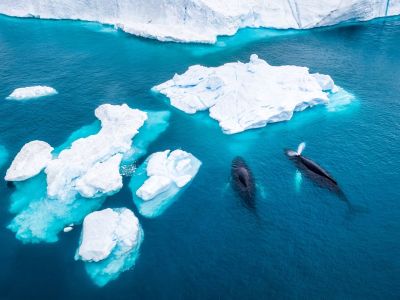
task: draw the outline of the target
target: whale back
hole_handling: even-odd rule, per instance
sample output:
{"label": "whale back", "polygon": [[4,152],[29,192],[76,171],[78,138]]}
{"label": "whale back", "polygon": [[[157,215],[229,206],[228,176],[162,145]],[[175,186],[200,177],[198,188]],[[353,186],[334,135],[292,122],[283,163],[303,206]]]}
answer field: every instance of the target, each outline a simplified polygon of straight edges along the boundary
{"label": "whale back", "polygon": [[242,157],[236,157],[232,162],[231,170],[232,184],[234,189],[245,203],[248,207],[254,207],[255,203],[255,186],[254,179],[252,173],[250,169]]}

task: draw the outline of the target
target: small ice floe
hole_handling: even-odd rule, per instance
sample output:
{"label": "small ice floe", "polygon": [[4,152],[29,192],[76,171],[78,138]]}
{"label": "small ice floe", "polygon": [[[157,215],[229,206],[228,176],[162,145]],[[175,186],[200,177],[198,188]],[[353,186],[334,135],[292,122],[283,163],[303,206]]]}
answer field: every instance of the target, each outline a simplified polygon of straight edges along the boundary
{"label": "small ice floe", "polygon": [[6,99],[11,100],[25,100],[37,98],[41,97],[54,95],[58,93],[54,88],[46,86],[30,86],[32,87],[27,87],[19,88],[15,89]]}
{"label": "small ice floe", "polygon": [[140,166],[131,180],[130,187],[134,196],[134,201],[137,206],[140,213],[147,217],[155,217],[163,213],[174,201],[179,193],[196,175],[201,165],[200,161],[190,153],[180,150],[171,151],[167,150],[163,152],[158,152],[151,155],[142,166]]}
{"label": "small ice floe", "polygon": [[6,173],[5,180],[8,181],[22,181],[32,177],[40,173],[48,164],[52,159],[52,154],[53,148],[48,143],[41,141],[36,140],[25,144],[16,156],[13,161]]}
{"label": "small ice floe", "polygon": [[138,220],[131,210],[126,208],[114,209],[108,208],[100,211],[93,212],[86,216],[83,223],[80,245],[75,255],[75,259],[84,261],[86,270],[91,279],[99,286],[104,286],[110,281],[116,279],[121,273],[130,269],[134,264],[139,255],[140,246],[143,240],[143,232]]}
{"label": "small ice floe", "polygon": [[302,111],[309,107],[321,104],[329,104],[330,98],[343,91],[336,86],[330,76],[317,73],[310,73],[308,68],[296,66],[272,66],[253,53],[248,63],[235,62],[216,67],[206,67],[198,65],[191,66],[183,75],[176,74],[172,79],[152,88],[152,90],[169,98],[171,105],[189,114],[193,114],[199,111],[209,110],[210,117],[218,121],[223,133],[230,134],[238,133],[250,129],[263,127],[270,123],[290,120],[296,111]]}
{"label": "small ice floe", "polygon": [[71,224],[69,225],[65,227],[64,226],[63,232],[66,233],[70,232],[74,229],[73,224]]}

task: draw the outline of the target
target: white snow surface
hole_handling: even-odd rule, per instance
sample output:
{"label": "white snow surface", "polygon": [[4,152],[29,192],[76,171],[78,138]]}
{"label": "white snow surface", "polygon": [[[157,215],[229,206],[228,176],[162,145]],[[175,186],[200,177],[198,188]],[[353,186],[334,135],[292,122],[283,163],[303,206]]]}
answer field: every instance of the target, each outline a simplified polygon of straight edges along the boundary
{"label": "white snow surface", "polygon": [[115,105],[105,104],[98,107],[95,111],[95,115],[101,122],[101,130],[96,134],[85,138],[81,138],[73,142],[70,148],[63,150],[58,157],[50,162],[45,170],[47,177],[47,193],[50,198],[56,198],[62,200],[67,200],[79,193],[84,197],[98,197],[116,192],[122,187],[122,178],[119,172],[119,167],[123,154],[131,149],[132,139],[138,132],[138,129],[142,126],[147,118],[147,114],[139,110],[129,108],[126,104],[120,105]]}
{"label": "white snow surface", "polygon": [[37,98],[47,96],[54,95],[58,93],[54,88],[46,86],[30,86],[32,87],[27,87],[19,88],[15,89],[6,99],[11,100],[24,100]]}
{"label": "white snow surface", "polygon": [[327,104],[329,100],[329,95],[338,91],[331,77],[327,75],[318,74],[310,74],[309,69],[305,67],[291,66],[271,66],[266,61],[259,59],[257,55],[252,54],[249,63],[228,63],[219,67],[206,67],[198,65],[192,66],[182,75],[175,75],[171,80],[154,87],[153,91],[161,93],[170,99],[171,105],[185,112],[190,114],[209,109],[210,117],[217,120],[224,133],[229,134],[238,133],[249,129],[263,127],[269,123],[290,120],[295,111],[301,111],[309,107],[319,104]]}
{"label": "white snow surface", "polygon": [[90,213],[84,219],[81,239],[81,243],[76,254],[76,259],[80,259],[84,261],[93,262],[97,262],[108,258],[113,251],[118,247],[119,251],[127,252],[134,248],[138,242],[140,228],[139,221],[130,209],[123,208],[118,210],[108,208],[103,210]]}
{"label": "white snow surface", "polygon": [[136,195],[145,201],[151,200],[170,189],[177,187],[180,189],[192,180],[197,173],[201,164],[199,160],[190,153],[180,150],[171,151],[167,150],[162,152],[157,152],[151,155],[147,164],[147,176],[149,177],[137,191]]}
{"label": "white snow surface", "polygon": [[53,148],[48,143],[41,141],[36,140],[25,144],[16,156],[10,166],[6,173],[5,180],[8,181],[22,181],[32,177],[40,173],[48,164],[52,159],[52,154]]}
{"label": "white snow surface", "polygon": [[347,21],[363,21],[375,18],[400,14],[400,0],[255,0],[112,0],[20,0],[1,0],[0,5],[0,13],[12,16],[23,17],[31,17],[51,19],[68,19],[92,21],[113,25],[127,32],[140,36],[154,38],[163,41],[196,42],[214,43],[218,35],[234,35],[238,29],[245,27],[263,27],[285,29],[291,28],[302,29],[332,25]]}

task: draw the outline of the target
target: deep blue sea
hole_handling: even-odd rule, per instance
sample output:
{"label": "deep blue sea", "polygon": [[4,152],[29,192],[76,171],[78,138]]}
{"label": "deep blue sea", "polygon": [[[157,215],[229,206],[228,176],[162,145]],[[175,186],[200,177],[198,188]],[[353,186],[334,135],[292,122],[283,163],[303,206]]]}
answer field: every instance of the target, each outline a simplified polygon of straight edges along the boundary
{"label": "deep blue sea", "polygon": [[[169,128],[150,147],[149,152],[181,148],[194,154],[203,164],[196,178],[175,203],[158,218],[147,220],[137,213],[126,178],[124,188],[117,194],[107,199],[103,207],[129,207],[139,217],[144,233],[144,239],[136,266],[103,288],[95,286],[86,273],[83,264],[73,259],[79,243],[80,227],[68,234],[61,234],[59,242],[51,244],[22,244],[6,227],[14,216],[9,212],[11,189],[4,181],[0,186],[0,299],[400,299],[400,18],[394,18],[366,23],[300,32],[264,30],[242,30],[236,37],[221,38],[215,46],[164,43],[134,37],[98,24],[64,21],[25,20],[0,17],[0,146],[0,174],[2,178],[14,156],[25,143],[35,139],[44,140],[54,146],[62,145],[72,132],[94,122],[94,109],[102,103],[122,104],[145,110],[167,110],[172,113]],[[290,64],[308,66],[312,71],[331,75],[337,84],[356,96],[356,101],[334,112],[320,106],[300,113],[290,121],[232,136],[224,135],[216,123],[204,114],[192,116],[184,114],[150,92],[150,88],[195,64],[214,66],[238,60],[247,62],[253,52],[274,65]],[[308,142],[304,154],[321,164],[335,177],[354,209],[333,193],[316,185],[306,177],[300,182],[294,165],[284,154],[284,148],[295,148],[302,141]],[[240,154],[252,169],[258,188],[255,211],[247,209],[229,186],[231,160]],[[40,84],[58,89],[59,95],[22,102],[4,100],[15,88]]]}

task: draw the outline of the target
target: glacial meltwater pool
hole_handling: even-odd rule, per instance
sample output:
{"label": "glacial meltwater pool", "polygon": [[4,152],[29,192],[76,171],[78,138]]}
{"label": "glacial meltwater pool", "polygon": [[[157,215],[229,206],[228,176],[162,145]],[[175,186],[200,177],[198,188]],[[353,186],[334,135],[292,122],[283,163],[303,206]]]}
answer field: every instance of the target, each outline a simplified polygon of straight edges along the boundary
{"label": "glacial meltwater pool", "polygon": [[[7,227],[14,218],[11,196],[15,190],[4,181],[0,186],[0,299],[269,299],[273,298],[396,299],[400,297],[400,38],[400,19],[396,18],[301,32],[264,30],[242,30],[236,37],[220,38],[216,46],[167,43],[137,38],[98,24],[66,21],[23,20],[0,16],[0,174],[2,178],[13,158],[25,143],[38,139],[57,147],[64,144],[74,131],[94,131],[89,125],[95,121],[94,110],[103,103],[118,104],[127,103],[130,107],[145,110],[170,112],[169,127],[147,148],[147,154],[177,148],[190,152],[202,162],[199,173],[174,203],[160,217],[148,219],[141,216],[132,199],[128,177],[124,177],[124,187],[120,192],[106,199],[102,208],[128,207],[138,218],[145,235],[134,267],[103,287],[96,286],[86,272],[82,261],[75,261],[74,256],[79,244],[81,225],[68,233],[61,233],[56,243],[23,244]],[[337,84],[355,96],[353,103],[331,107],[316,107],[296,114],[292,120],[234,135],[225,135],[207,113],[188,115],[173,108],[162,98],[153,94],[150,89],[195,64],[215,66],[238,60],[247,62],[253,52],[274,66],[290,64],[309,67],[311,71],[331,75]],[[324,166],[337,180],[350,203],[344,202],[336,195],[301,176],[294,165],[284,154],[284,148],[296,148],[301,141],[308,142],[304,154]],[[243,156],[256,178],[258,192],[255,210],[249,210],[234,193],[229,185],[231,160],[238,155]],[[4,100],[15,88],[45,84],[56,89],[59,94],[25,101]],[[37,185],[31,189],[32,195],[46,187]],[[23,205],[29,206],[29,192]]]}

